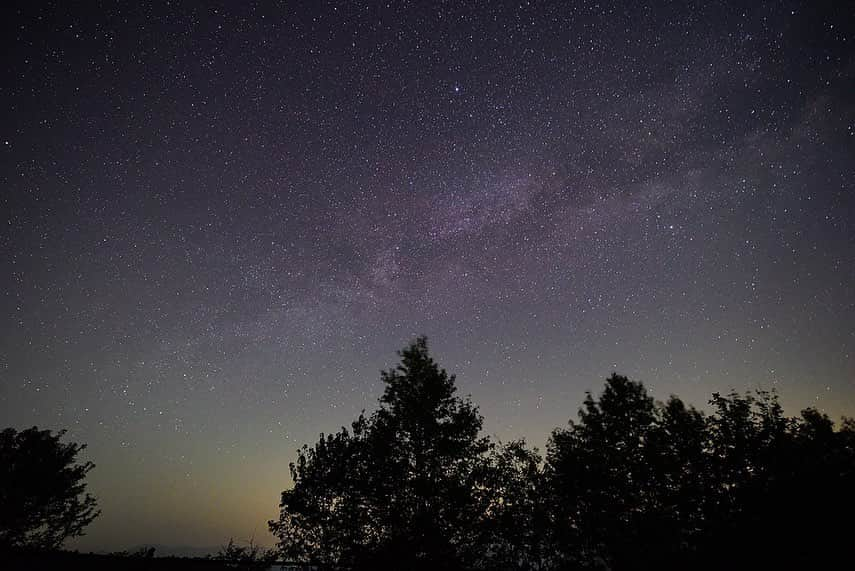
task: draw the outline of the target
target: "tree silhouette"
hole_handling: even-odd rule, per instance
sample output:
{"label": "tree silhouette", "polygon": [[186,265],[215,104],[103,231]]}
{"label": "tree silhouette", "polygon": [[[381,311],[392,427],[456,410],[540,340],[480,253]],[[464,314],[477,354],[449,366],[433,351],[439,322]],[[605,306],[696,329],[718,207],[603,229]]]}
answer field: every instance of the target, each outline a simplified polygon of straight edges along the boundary
{"label": "tree silhouette", "polygon": [[650,477],[654,481],[651,490],[654,495],[647,518],[647,537],[652,548],[648,552],[648,559],[659,568],[685,568],[697,565],[696,545],[703,528],[703,510],[709,464],[705,451],[708,444],[708,436],[705,416],[693,407],[688,407],[677,397],[672,395],[665,403],[657,406],[657,423],[645,443],[647,460],[651,467]]}
{"label": "tree silhouette", "polygon": [[638,561],[647,558],[649,547],[646,526],[656,507],[656,486],[658,482],[655,466],[651,462],[648,444],[657,427],[657,411],[653,401],[642,384],[615,374],[606,380],[606,387],[597,401],[589,392],[579,413],[579,423],[570,422],[568,429],[554,431],[548,448],[548,462],[551,475],[558,544],[564,551],[565,564],[582,561],[600,561],[604,564],[620,566],[624,560]]}
{"label": "tree silhouette", "polygon": [[[725,397],[714,393],[711,403],[717,412],[709,418],[710,481],[705,490],[705,541],[698,547],[709,567],[726,565],[736,554],[746,566],[786,568],[826,567],[840,561],[849,553],[848,540],[840,523],[850,518],[855,508],[855,449],[850,444],[852,436],[851,421],[845,421],[840,431],[835,431],[833,421],[814,409],[805,409],[799,418],[787,418],[774,395],[761,391],[755,396],[743,396],[733,393]],[[722,543],[728,546],[727,553],[721,550]]]}
{"label": "tree silhouette", "polygon": [[455,396],[454,378],[438,367],[429,355],[424,337],[402,350],[399,366],[381,374],[386,387],[376,413],[360,415],[352,425],[301,449],[291,471],[295,487],[282,493],[280,519],[269,523],[284,558],[334,568],[483,569],[628,569],[825,568],[849,555],[849,527],[839,524],[855,513],[855,421],[846,419],[839,429],[821,412],[806,408],[798,418],[787,418],[774,393],[713,395],[706,415],[673,396],[663,403],[654,401],[642,384],[613,373],[598,396],[586,395],[577,420],[551,434],[545,460],[521,441],[498,446],[479,436],[483,421],[470,401]]}
{"label": "tree silhouette", "polygon": [[548,446],[546,471],[551,512],[554,518],[554,545],[562,568],[656,569],[792,568],[828,565],[842,557],[848,544],[838,523],[855,510],[855,423],[848,421],[836,432],[829,418],[810,408],[798,419],[787,418],[775,395],[760,390],[753,395],[714,394],[711,400],[712,414],[705,416],[673,396],[665,403],[655,403],[641,384],[613,374],[598,400],[589,394],[579,413],[580,420],[554,432]]}
{"label": "tree silhouette", "polygon": [[[270,521],[270,530],[279,538],[279,548],[284,558],[319,566],[352,566],[376,548],[382,529],[378,511],[383,508],[375,498],[381,498],[382,491],[372,489],[374,485],[388,486],[387,482],[372,475],[372,442],[367,439],[368,421],[362,414],[352,425],[353,432],[343,429],[335,435],[322,435],[314,447],[304,446],[298,451],[298,458],[290,467],[294,487],[282,493],[279,521]],[[384,467],[379,465],[375,468],[382,471]]]}
{"label": "tree silhouette", "polygon": [[55,433],[33,427],[19,432],[11,428],[4,429],[0,434],[0,549],[55,549],[60,547],[66,538],[83,535],[83,529],[97,517],[96,500],[86,492],[85,476],[95,466],[90,462],[78,463],[76,458],[86,445],[59,442],[66,431]]}
{"label": "tree silhouette", "polygon": [[347,567],[393,566],[414,569],[463,567],[474,541],[481,512],[476,478],[483,472],[478,469],[489,446],[487,438],[478,437],[483,422],[476,408],[466,399],[455,396],[455,378],[440,368],[429,355],[426,338],[421,337],[399,353],[402,362],[395,368],[381,373],[385,388],[378,410],[369,417],[360,416],[349,431],[345,429],[334,435],[322,436],[314,447],[303,447],[291,469],[294,487],[282,494],[279,520],[270,522],[271,531],[279,538],[279,547],[285,557],[314,564]]}

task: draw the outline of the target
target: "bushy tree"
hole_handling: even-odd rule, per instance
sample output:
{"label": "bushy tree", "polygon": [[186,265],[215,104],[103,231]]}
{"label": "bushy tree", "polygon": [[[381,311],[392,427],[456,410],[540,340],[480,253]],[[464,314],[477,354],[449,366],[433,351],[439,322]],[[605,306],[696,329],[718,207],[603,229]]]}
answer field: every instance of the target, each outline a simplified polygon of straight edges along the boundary
{"label": "bushy tree", "polygon": [[776,396],[760,391],[755,395],[713,395],[711,402],[715,410],[709,421],[710,455],[710,481],[705,490],[705,541],[698,547],[709,567],[727,565],[736,555],[745,566],[787,568],[828,567],[843,560],[849,551],[847,534],[840,525],[855,512],[855,449],[846,445],[851,433],[847,420],[838,432],[830,418],[814,409],[805,409],[798,418],[786,418]]}
{"label": "bushy tree", "polygon": [[648,527],[647,535],[652,549],[648,550],[648,558],[660,568],[683,568],[694,566],[697,556],[695,547],[703,530],[703,501],[708,478],[709,465],[706,451],[708,446],[707,421],[703,413],[686,404],[676,396],[672,396],[663,404],[657,405],[657,422],[646,443],[646,456],[651,466],[651,477],[654,483],[651,489],[653,496],[646,522]]}
{"label": "bushy tree", "polygon": [[97,517],[96,500],[86,492],[85,476],[95,466],[90,462],[78,463],[77,457],[86,445],[60,442],[66,431],[53,432],[33,427],[19,432],[9,427],[0,433],[0,549],[57,549],[68,538],[83,535],[83,529]]}
{"label": "bushy tree", "polygon": [[836,432],[829,418],[810,408],[797,419],[786,417],[775,395],[760,390],[752,395],[714,394],[710,402],[712,412],[706,416],[672,396],[666,403],[655,403],[641,384],[613,374],[598,399],[589,394],[579,414],[579,421],[553,433],[548,449],[546,470],[551,514],[555,517],[554,544],[563,568],[656,569],[714,569],[738,567],[789,568],[827,564],[843,555],[847,543],[837,523],[855,510],[855,458],[851,421]]}
{"label": "bushy tree", "polygon": [[284,558],[323,567],[336,565],[346,567],[355,566],[367,554],[376,549],[382,530],[381,510],[385,509],[378,500],[384,492],[373,488],[390,486],[389,482],[381,477],[376,477],[372,470],[384,471],[384,465],[372,466],[372,452],[370,448],[374,442],[368,438],[369,421],[362,415],[352,424],[352,432],[344,428],[332,435],[321,435],[319,440],[313,447],[303,446],[298,452],[298,458],[290,467],[294,488],[282,492],[279,520],[270,522],[270,529],[279,539],[278,546]]}
{"label": "bushy tree", "polygon": [[323,436],[314,447],[303,447],[291,468],[294,488],[283,493],[279,520],[270,522],[271,531],[278,537],[283,556],[315,564],[349,567],[394,566],[413,569],[462,567],[477,531],[481,505],[476,491],[479,466],[489,445],[487,439],[479,436],[483,420],[469,400],[456,397],[455,378],[439,367],[429,355],[426,339],[422,337],[400,352],[401,362],[396,368],[381,373],[385,388],[378,410],[369,417],[362,416],[348,429],[331,436]]}
{"label": "bushy tree", "polygon": [[588,394],[580,411],[578,423],[571,421],[568,428],[554,430],[548,448],[548,463],[556,525],[557,544],[564,553],[565,564],[569,566],[590,562],[612,565],[626,558],[638,559],[646,549],[645,523],[656,503],[655,487],[657,482],[654,466],[650,462],[648,444],[657,427],[657,412],[654,402],[642,384],[615,374],[608,378],[599,400]]}

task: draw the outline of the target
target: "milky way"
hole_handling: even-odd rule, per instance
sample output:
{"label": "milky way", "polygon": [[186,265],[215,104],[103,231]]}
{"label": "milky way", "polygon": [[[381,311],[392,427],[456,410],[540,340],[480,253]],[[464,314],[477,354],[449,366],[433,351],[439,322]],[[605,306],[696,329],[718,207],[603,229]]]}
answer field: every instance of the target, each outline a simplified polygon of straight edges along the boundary
{"label": "milky way", "polygon": [[6,8],[0,137],[0,280],[0,409],[4,425],[67,429],[97,465],[89,480],[104,513],[74,547],[117,550],[143,542],[216,545],[231,536],[269,542],[265,521],[274,515],[297,447],[373,408],[382,389],[378,373],[414,335],[427,334],[437,358],[481,408],[487,433],[504,440],[521,437],[542,448],[550,430],[574,416],[582,397],[615,370],[646,383],[658,399],[674,393],[702,407],[712,391],[775,388],[790,413],[812,404],[836,417],[855,414],[855,197],[855,20],[845,2],[664,3],[633,8],[623,2],[324,3],[313,2],[152,5],[34,4]]}

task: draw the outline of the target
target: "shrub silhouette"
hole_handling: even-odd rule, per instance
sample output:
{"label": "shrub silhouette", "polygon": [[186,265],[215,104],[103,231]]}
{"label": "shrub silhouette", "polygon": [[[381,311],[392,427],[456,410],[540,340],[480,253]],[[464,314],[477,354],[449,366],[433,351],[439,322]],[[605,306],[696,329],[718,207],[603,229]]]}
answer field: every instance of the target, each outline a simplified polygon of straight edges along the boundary
{"label": "shrub silhouette", "polygon": [[265,549],[250,539],[246,545],[240,545],[235,542],[233,538],[230,538],[227,544],[223,545],[218,552],[212,558],[212,560],[221,561],[226,564],[228,568],[240,571],[265,571],[271,567],[276,562],[276,555],[273,550]]}

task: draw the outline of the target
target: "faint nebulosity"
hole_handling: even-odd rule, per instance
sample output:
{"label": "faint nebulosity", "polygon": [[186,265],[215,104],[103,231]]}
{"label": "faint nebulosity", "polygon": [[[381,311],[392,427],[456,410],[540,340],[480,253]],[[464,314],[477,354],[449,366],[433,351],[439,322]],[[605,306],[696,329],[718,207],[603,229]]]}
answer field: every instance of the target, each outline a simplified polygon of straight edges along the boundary
{"label": "faint nebulosity", "polygon": [[78,545],[115,550],[143,541],[215,546],[229,536],[268,541],[265,521],[273,516],[297,447],[373,408],[382,391],[378,371],[396,361],[395,349],[426,333],[439,360],[480,407],[489,434],[542,445],[550,430],[574,416],[585,390],[596,390],[613,370],[641,379],[660,400],[672,392],[701,407],[712,391],[776,388],[786,407],[816,406],[834,417],[855,414],[855,197],[855,29],[846,2],[693,3],[638,5],[622,2],[311,2],[146,4],[30,3],[6,6],[0,138],[0,304],[0,411],[5,425],[69,430],[98,466],[88,478],[104,512]]}

